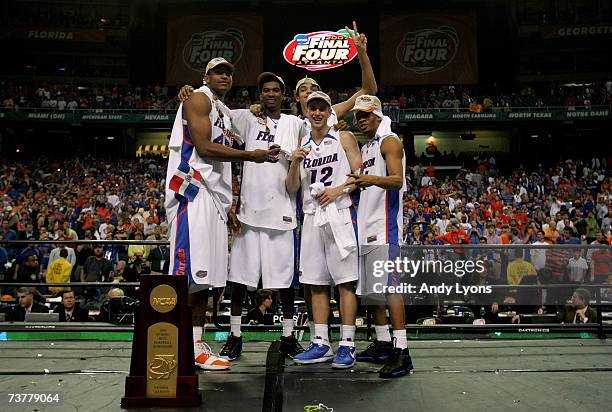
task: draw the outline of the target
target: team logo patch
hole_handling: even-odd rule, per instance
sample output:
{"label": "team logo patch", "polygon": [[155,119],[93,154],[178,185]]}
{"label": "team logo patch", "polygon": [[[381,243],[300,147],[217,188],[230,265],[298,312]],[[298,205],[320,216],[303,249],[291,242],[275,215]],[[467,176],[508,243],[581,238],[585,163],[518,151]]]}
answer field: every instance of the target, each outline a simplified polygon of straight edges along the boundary
{"label": "team logo patch", "polygon": [[287,216],[283,216],[283,222],[290,223],[293,221],[292,218],[293,217]]}
{"label": "team logo patch", "polygon": [[404,36],[403,40],[398,44],[396,51],[396,58],[400,65],[417,74],[422,74],[434,72],[442,69],[451,63],[455,57],[459,44],[459,37],[455,28],[448,26],[441,26],[436,29],[424,29],[413,32],[407,32]]}
{"label": "team logo patch", "polygon": [[321,31],[304,34],[298,34],[284,48],[283,55],[286,61],[290,64],[312,71],[331,69],[339,67],[353,60],[357,55],[357,49],[353,42],[348,35],[347,31],[345,29],[334,32],[332,31]]}
{"label": "team logo patch", "polygon": [[195,274],[197,278],[203,278],[207,277],[208,273],[207,271],[197,271],[199,272],[195,272],[197,273]]}
{"label": "team logo patch", "polygon": [[367,241],[368,243],[373,242],[377,240],[377,235],[372,235],[367,238]]}
{"label": "team logo patch", "polygon": [[184,63],[193,70],[200,73],[204,71],[207,64],[211,59],[218,57],[222,57],[235,65],[239,62],[243,52],[245,42],[243,33],[239,30],[235,28],[229,28],[224,31],[210,31],[198,33],[193,33],[190,39],[184,46],[182,55]]}

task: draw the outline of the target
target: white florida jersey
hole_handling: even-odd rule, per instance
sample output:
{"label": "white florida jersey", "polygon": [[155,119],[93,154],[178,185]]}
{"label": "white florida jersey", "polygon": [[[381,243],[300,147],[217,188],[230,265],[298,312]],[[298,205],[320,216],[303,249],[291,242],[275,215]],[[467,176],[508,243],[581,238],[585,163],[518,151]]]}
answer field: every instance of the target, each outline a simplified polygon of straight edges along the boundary
{"label": "white florida jersey", "polygon": [[[406,189],[405,173],[402,173],[403,181],[402,190],[386,190],[376,186],[370,186],[360,192],[358,211],[358,225],[359,245],[399,244],[402,238],[403,226],[403,195]],[[398,138],[394,135],[382,137],[377,136],[362,147],[362,173],[377,176],[388,176],[386,163],[380,151],[383,140],[389,138]],[[405,170],[405,153],[402,158],[402,170]]]}
{"label": "white florida jersey", "polygon": [[[178,205],[177,195],[184,196],[189,199],[201,190],[208,190],[213,197],[220,214],[225,213],[224,219],[232,204],[232,176],[231,163],[201,158],[195,149],[186,121],[183,117],[181,104],[178,110],[169,145],[170,150],[166,182],[166,207],[170,215],[175,212]],[[211,100],[212,106],[209,117],[212,127],[211,141],[226,146],[231,146],[231,130],[230,111],[220,100],[215,98],[212,91],[205,85],[194,91],[198,93],[203,93]]]}
{"label": "white florida jersey", "polygon": [[[274,163],[267,162],[263,163],[244,162],[242,172],[240,191],[236,207],[237,218],[243,223],[253,227],[281,230],[290,230],[296,228],[295,197],[290,196],[286,189],[286,179],[289,166],[289,162],[281,152],[278,162]],[[281,126],[293,128],[292,134],[297,137],[303,122],[296,116],[281,114],[281,119],[277,120],[268,117],[264,120],[255,116],[248,110],[232,110],[232,121],[234,129],[241,137],[245,145],[245,150],[267,149],[274,144],[279,122]]]}
{"label": "white florida jersey", "polygon": [[[309,151],[308,155],[303,160],[300,172],[303,207],[304,213],[314,213],[319,204],[317,200],[312,197],[310,191],[310,185],[316,182],[321,182],[326,187],[336,187],[345,183],[347,179],[347,174],[351,173],[351,168],[346,154],[340,140],[339,132],[331,128],[318,146],[313,140],[310,133],[302,138],[302,147]],[[350,207],[352,203],[350,196],[344,193],[335,200],[337,208],[342,209]]]}

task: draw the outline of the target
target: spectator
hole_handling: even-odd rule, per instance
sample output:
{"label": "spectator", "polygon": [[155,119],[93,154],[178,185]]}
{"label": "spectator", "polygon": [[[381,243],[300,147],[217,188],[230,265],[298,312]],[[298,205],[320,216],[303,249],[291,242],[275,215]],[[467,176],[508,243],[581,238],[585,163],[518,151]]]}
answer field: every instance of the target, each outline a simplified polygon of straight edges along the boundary
{"label": "spectator", "polygon": [[[113,268],[111,262],[107,259],[103,257],[103,250],[100,244],[94,246],[94,255],[87,258],[81,271],[80,278],[81,282],[103,282],[108,281],[111,279]],[[87,288],[85,291],[85,295],[88,300],[98,301],[101,293],[99,289],[91,288]]]}
{"label": "spectator", "polygon": [[23,265],[19,266],[19,270],[14,276],[14,281],[18,283],[36,283],[40,282],[42,278],[42,274],[40,269],[40,265],[37,254],[29,254],[25,259]]}
{"label": "spectator", "polygon": [[586,259],[582,255],[582,251],[579,249],[575,249],[574,252],[573,257],[569,259],[568,264],[567,277],[569,282],[576,283],[580,284],[584,282],[587,278],[588,265]]}
{"label": "spectator", "polygon": [[[142,258],[146,259],[148,255],[148,250],[146,245],[142,244],[130,244],[128,248],[128,256],[131,260],[135,255],[135,254],[139,253],[141,257]],[[134,240],[141,241],[143,240],[143,236],[142,232],[136,232],[134,235]]]}
{"label": "spectator", "polygon": [[[73,265],[67,260],[68,254],[68,250],[65,248],[60,250],[60,258],[53,261],[51,265],[49,265],[46,276],[46,283],[69,283],[71,280],[71,276]],[[62,287],[49,287],[49,290],[54,293],[58,293],[67,290]]]}
{"label": "spectator", "polygon": [[[150,263],[151,271],[152,273],[167,274],[169,270],[170,252],[168,247],[164,245],[158,245],[151,250],[147,259]],[[163,241],[167,241],[167,237],[163,236],[161,239]]]}
{"label": "spectator", "polygon": [[517,285],[521,284],[521,281],[524,276],[536,276],[537,274],[536,270],[532,263],[527,261],[523,258],[523,254],[522,250],[514,250],[509,253],[514,253],[515,258],[508,264],[507,271],[507,279],[508,285]]}
{"label": "spectator", "polygon": [[[50,252],[49,259],[49,265],[51,265],[54,261],[60,257],[60,253],[63,249],[67,250],[67,259],[70,264],[74,266],[76,263],[76,256],[74,251],[75,250],[65,244],[57,244],[55,248]],[[65,240],[65,237],[63,235],[57,240]]]}
{"label": "spectator", "polygon": [[62,293],[62,305],[56,307],[53,311],[53,313],[59,313],[59,322],[85,322],[89,321],[88,311],[84,309],[79,306],[78,302],[76,302],[74,292],[70,290],[64,290]]}
{"label": "spectator", "polygon": [[261,289],[256,292],[255,299],[256,303],[256,307],[251,310],[247,313],[246,319],[246,323],[251,324],[267,324],[265,317],[267,310],[269,310],[273,303],[272,292],[265,289]]}
{"label": "spectator", "polygon": [[565,306],[558,314],[558,320],[562,323],[597,323],[597,315],[595,310],[589,306],[591,294],[588,290],[580,288],[574,291],[571,298],[571,303]]}
{"label": "spectator", "polygon": [[25,287],[22,287],[17,290],[18,305],[15,306],[10,313],[9,320],[12,321],[24,321],[25,319],[26,313],[48,313],[49,311],[47,307],[35,301],[34,298],[33,289]]}

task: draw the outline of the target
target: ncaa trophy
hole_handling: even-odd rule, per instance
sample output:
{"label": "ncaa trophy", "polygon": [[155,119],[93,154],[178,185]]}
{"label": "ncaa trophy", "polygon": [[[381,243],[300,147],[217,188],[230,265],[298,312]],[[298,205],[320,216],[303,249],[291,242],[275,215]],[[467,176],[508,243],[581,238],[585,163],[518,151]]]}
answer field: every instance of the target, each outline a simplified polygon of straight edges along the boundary
{"label": "ncaa trophy", "polygon": [[193,348],[191,312],[187,303],[188,285],[186,276],[154,275],[141,276],[139,292],[140,304],[136,315],[131,357],[130,372],[125,384],[125,394],[121,401],[121,408],[148,406],[177,407],[192,407],[201,405],[201,397],[198,390],[198,377],[195,372]]}

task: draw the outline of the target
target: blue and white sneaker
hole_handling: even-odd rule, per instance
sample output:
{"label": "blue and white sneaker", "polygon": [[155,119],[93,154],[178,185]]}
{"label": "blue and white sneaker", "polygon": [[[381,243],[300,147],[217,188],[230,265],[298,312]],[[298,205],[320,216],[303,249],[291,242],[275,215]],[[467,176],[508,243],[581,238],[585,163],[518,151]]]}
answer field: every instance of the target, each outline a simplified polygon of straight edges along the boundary
{"label": "blue and white sneaker", "polygon": [[356,361],[356,352],[355,343],[348,339],[340,341],[337,351],[332,364],[332,368],[341,369],[350,368],[354,366]]}
{"label": "blue and white sneaker", "polygon": [[312,341],[309,346],[305,351],[294,356],[293,360],[298,364],[310,364],[327,362],[331,360],[334,356],[333,350],[331,348],[328,341],[322,339],[321,337],[317,336]]}

